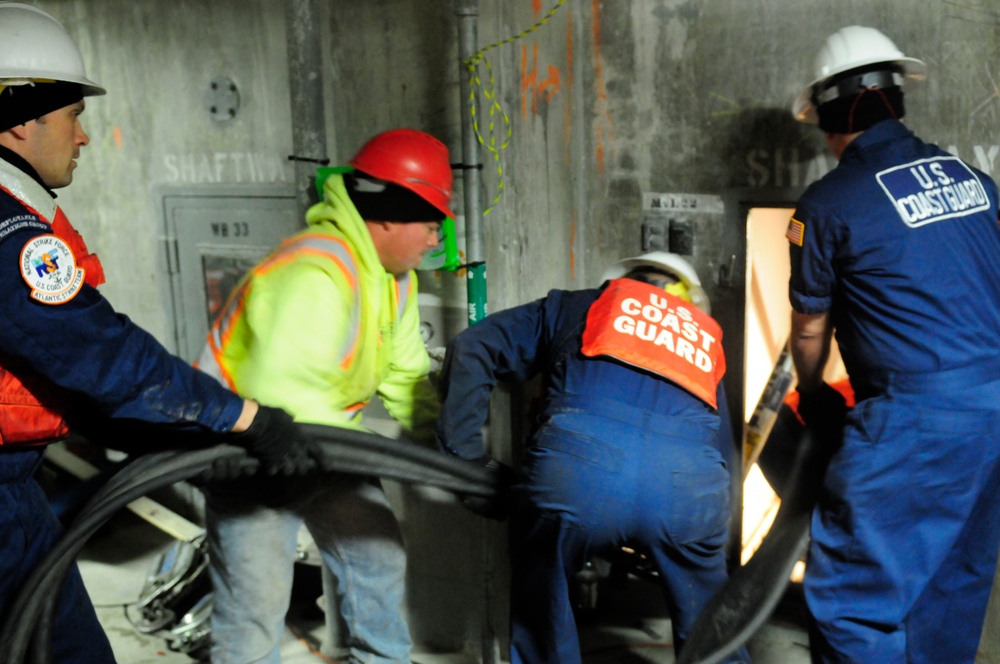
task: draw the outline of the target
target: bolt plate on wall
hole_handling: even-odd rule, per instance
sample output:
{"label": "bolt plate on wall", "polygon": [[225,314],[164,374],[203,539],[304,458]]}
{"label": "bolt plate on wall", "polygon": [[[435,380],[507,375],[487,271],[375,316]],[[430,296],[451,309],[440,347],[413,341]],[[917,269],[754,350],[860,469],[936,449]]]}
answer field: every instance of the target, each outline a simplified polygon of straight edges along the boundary
{"label": "bolt plate on wall", "polygon": [[210,82],[209,89],[205,95],[205,106],[214,121],[227,121],[235,118],[240,107],[240,97],[238,89],[234,81],[230,77],[223,76],[214,79]]}

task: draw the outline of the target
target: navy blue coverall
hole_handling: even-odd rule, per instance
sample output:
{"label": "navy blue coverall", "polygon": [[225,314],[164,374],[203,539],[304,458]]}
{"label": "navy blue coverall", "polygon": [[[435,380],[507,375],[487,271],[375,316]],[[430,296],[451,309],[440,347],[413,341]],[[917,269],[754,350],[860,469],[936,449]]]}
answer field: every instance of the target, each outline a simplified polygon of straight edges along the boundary
{"label": "navy blue coverall", "polygon": [[681,646],[702,607],[727,578],[725,551],[730,508],[728,464],[735,450],[721,384],[718,397],[722,415],[668,380],[605,358],[587,358],[579,352],[588,309],[601,293],[599,289],[576,291],[554,290],[540,300],[491,315],[456,336],[449,345],[442,376],[444,392],[438,431],[439,441],[449,454],[472,460],[485,454],[480,430],[487,417],[490,394],[497,381],[524,381],[542,371],[545,375],[544,412],[512,489],[509,529],[510,558],[512,567],[511,612],[511,661],[516,664],[571,664],[582,661],[569,591],[570,580],[589,558],[629,542],[646,550],[659,570],[672,621],[676,648]]}
{"label": "navy blue coverall", "polygon": [[831,460],[820,504],[814,514],[804,590],[814,623],[810,644],[815,662],[958,663],[974,661],[1000,546],[1000,239],[996,185],[988,176],[918,138],[900,122],[886,119],[865,131],[846,148],[837,167],[805,192],[791,221],[791,304],[803,314],[829,313],[858,404],[848,415],[843,444]]}
{"label": "navy blue coverall", "polygon": [[[118,314],[95,288],[85,284],[71,301],[57,305],[42,304],[29,298],[30,288],[22,276],[20,261],[21,250],[32,238],[53,232],[47,223],[13,196],[12,190],[40,205],[39,196],[51,196],[30,166],[14,153],[0,147],[0,293],[0,366],[17,371],[65,394],[64,403],[79,413],[135,422],[173,423],[173,431],[228,432],[241,414],[243,400],[170,353],[124,315]],[[0,447],[0,618],[6,618],[9,605],[24,580],[61,535],[62,529],[34,475],[42,460],[44,446]],[[62,586],[53,633],[52,660],[61,664],[102,664],[115,661],[109,644],[74,564]]]}

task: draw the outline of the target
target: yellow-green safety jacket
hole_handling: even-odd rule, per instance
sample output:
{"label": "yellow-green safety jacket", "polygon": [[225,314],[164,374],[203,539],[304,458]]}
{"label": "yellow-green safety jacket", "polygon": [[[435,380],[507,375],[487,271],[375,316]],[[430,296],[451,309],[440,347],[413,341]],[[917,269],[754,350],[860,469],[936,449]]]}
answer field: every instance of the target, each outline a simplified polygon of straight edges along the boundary
{"label": "yellow-green safety jacket", "polygon": [[429,358],[420,334],[416,275],[412,271],[398,277],[384,271],[365,223],[348,197],[341,175],[333,175],[325,181],[324,201],[311,207],[306,214],[307,229],[287,239],[240,281],[209,332],[208,343],[197,365],[240,394],[291,413],[296,421],[361,429],[361,410],[377,393],[391,416],[415,439],[431,443],[439,405],[437,395],[428,378]]}

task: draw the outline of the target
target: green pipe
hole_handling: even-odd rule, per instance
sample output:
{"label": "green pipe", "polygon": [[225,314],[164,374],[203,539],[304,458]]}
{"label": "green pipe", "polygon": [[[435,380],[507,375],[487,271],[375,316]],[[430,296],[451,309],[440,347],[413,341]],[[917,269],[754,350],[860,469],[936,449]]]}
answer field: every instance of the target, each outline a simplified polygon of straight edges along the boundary
{"label": "green pipe", "polygon": [[467,276],[468,318],[470,325],[482,320],[487,314],[487,290],[486,267],[485,261],[466,265],[468,271]]}

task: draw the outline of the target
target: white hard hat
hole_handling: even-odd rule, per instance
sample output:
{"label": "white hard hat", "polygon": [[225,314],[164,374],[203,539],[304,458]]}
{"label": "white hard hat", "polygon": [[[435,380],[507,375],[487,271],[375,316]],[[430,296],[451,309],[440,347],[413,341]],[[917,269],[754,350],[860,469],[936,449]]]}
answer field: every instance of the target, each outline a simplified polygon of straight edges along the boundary
{"label": "white hard hat", "polygon": [[838,74],[867,66],[885,63],[889,68],[901,70],[894,78],[897,85],[902,86],[903,82],[916,83],[923,81],[926,70],[925,63],[921,60],[905,56],[888,37],[876,29],[862,26],[847,26],[829,36],[817,55],[814,64],[816,78],[795,98],[791,111],[797,120],[812,124],[819,123],[813,98],[817,87]]}
{"label": "white hard hat", "polygon": [[81,52],[62,24],[49,14],[36,7],[16,2],[0,2],[0,85],[23,85],[39,79],[81,84],[84,96],[103,95],[107,91],[87,77]]}
{"label": "white hard hat", "polygon": [[689,262],[677,254],[661,251],[656,251],[621,260],[609,267],[605,272],[601,282],[622,277],[632,270],[638,267],[652,267],[666,272],[676,277],[687,289],[693,305],[706,313],[710,313],[710,301],[702,286],[699,278],[696,272]]}

